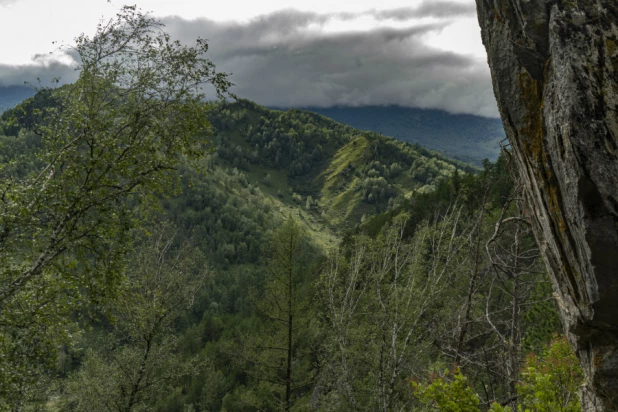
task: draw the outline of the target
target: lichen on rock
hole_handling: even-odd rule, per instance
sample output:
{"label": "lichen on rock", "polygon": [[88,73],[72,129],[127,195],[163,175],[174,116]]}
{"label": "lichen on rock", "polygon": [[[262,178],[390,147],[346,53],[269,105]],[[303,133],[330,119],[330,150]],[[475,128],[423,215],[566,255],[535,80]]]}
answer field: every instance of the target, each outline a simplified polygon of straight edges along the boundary
{"label": "lichen on rock", "polygon": [[618,2],[614,0],[477,0],[478,16],[492,74],[495,93],[520,176],[526,189],[526,197],[536,236],[553,281],[566,331],[582,363],[587,383],[582,393],[582,408],[587,411],[618,411],[618,50]]}

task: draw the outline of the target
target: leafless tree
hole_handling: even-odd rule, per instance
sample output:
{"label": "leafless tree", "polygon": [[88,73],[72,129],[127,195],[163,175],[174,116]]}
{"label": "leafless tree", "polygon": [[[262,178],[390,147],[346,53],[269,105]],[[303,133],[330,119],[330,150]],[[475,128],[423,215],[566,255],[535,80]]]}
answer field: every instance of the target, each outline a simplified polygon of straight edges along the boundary
{"label": "leafless tree", "polygon": [[390,411],[405,410],[409,405],[411,392],[407,387],[407,379],[418,370],[422,357],[432,346],[434,328],[440,324],[440,312],[436,306],[448,305],[449,289],[456,277],[456,268],[469,258],[461,253],[466,241],[460,233],[461,208],[452,206],[444,215],[435,217],[433,224],[426,222],[417,227],[414,235],[410,238],[406,236],[407,215],[400,215],[375,243],[366,238],[357,239],[348,258],[339,250],[332,255],[322,277],[324,298],[333,335],[332,354],[334,362],[331,366],[335,375],[337,392],[352,409],[361,411],[368,410]]}

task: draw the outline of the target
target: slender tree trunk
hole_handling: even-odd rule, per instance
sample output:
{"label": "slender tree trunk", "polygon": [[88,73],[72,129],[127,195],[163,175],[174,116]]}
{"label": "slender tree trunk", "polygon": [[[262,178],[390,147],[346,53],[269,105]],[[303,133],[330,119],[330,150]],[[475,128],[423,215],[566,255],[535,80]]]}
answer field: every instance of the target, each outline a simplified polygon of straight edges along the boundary
{"label": "slender tree trunk", "polygon": [[141,387],[142,382],[146,373],[146,369],[152,345],[152,338],[148,337],[145,342],[146,346],[145,346],[142,358],[140,364],[136,380],[132,386],[126,408],[123,410],[126,412],[130,412],[133,408],[137,402],[137,396],[139,392],[142,388]]}
{"label": "slender tree trunk", "polygon": [[520,360],[520,321],[521,283],[520,274],[521,234],[521,222],[517,220],[517,225],[515,233],[515,240],[514,261],[512,269],[513,285],[512,308],[510,345],[511,343],[510,353],[511,361],[509,377],[509,395],[516,395],[516,384],[519,376]]}
{"label": "slender tree trunk", "polygon": [[455,363],[459,363],[461,357],[461,353],[469,325],[471,321],[471,314],[474,295],[477,285],[479,274],[481,235],[481,228],[485,210],[484,211],[486,195],[481,205],[478,219],[474,235],[476,238],[476,243],[474,247],[474,264],[469,284],[466,301],[466,306],[464,319],[457,341]]}
{"label": "slender tree trunk", "polygon": [[286,411],[289,411],[291,407],[291,393],[292,371],[292,347],[293,325],[293,316],[291,310],[291,301],[290,299],[288,322],[288,335],[287,358],[286,385]]}
{"label": "slender tree trunk", "polygon": [[290,237],[289,263],[288,276],[288,300],[287,304],[288,308],[288,328],[287,351],[286,385],[286,411],[291,410],[291,395],[292,373],[292,366],[293,320],[293,267],[294,249],[293,244],[294,240],[292,235]]}

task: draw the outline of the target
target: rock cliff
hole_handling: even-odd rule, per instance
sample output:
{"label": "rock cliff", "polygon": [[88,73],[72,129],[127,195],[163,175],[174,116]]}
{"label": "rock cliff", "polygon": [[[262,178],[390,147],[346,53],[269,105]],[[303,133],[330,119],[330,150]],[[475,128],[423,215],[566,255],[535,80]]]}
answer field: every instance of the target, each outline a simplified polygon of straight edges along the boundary
{"label": "rock cliff", "polygon": [[479,20],[492,74],[494,89],[514,158],[526,188],[526,201],[539,245],[552,280],[569,338],[581,361],[587,381],[582,391],[582,406],[585,411],[618,411],[618,9],[618,0],[476,0]]}

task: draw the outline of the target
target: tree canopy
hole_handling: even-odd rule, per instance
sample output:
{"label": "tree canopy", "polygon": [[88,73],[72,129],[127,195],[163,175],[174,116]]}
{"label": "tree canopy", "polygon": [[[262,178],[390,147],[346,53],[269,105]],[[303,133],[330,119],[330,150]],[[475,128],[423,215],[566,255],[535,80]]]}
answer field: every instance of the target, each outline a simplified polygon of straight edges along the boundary
{"label": "tree canopy", "polygon": [[202,86],[212,84],[219,95],[226,92],[230,84],[225,74],[216,72],[213,63],[204,56],[208,46],[201,38],[191,47],[172,41],[160,22],[133,7],[123,7],[115,19],[99,24],[94,37],[78,36],[72,50],[79,58],[79,78],[75,83],[54,89],[45,89],[21,107],[2,115],[8,124],[23,127],[32,143],[32,150],[5,159],[0,168],[0,339],[0,397],[6,402],[17,401],[55,357],[56,346],[70,338],[73,322],[70,315],[85,305],[99,305],[116,294],[127,252],[131,249],[130,233],[140,220],[140,205],[172,188],[179,165],[202,155],[211,132],[207,118],[208,105],[204,104]]}

